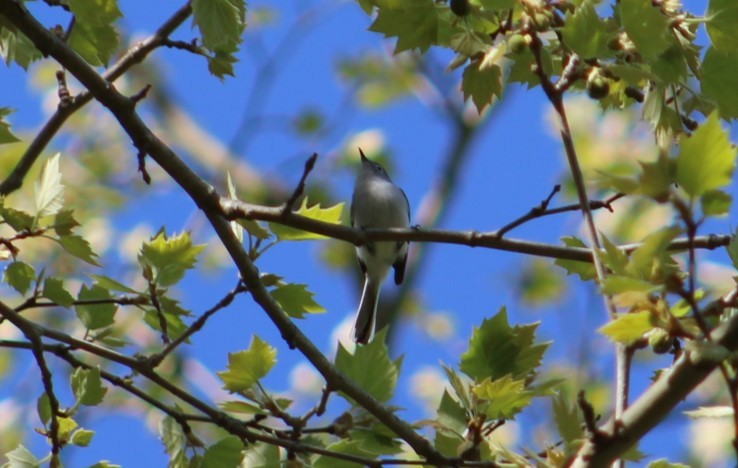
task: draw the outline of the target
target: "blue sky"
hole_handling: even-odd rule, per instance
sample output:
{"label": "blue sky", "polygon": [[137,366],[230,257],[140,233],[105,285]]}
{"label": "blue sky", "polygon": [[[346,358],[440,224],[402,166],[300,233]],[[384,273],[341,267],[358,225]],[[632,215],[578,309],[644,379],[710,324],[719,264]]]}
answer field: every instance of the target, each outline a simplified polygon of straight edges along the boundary
{"label": "blue sky", "polygon": [[[371,21],[354,2],[281,1],[248,3],[252,10],[271,4],[279,15],[273,25],[247,32],[234,77],[221,82],[208,74],[204,61],[181,51],[159,50],[149,59],[159,62],[174,98],[205,130],[224,142],[235,140],[248,101],[269,117],[290,114],[305,108],[319,109],[327,116],[335,115],[344,103],[350,88],[336,76],[336,58],[392,49],[392,45],[367,29]],[[417,294],[426,312],[451,326],[452,333],[443,340],[432,339],[416,318],[400,321],[392,354],[404,355],[403,374],[394,403],[406,409],[401,414],[412,421],[428,417],[417,388],[440,362],[456,364],[474,327],[506,304],[512,324],[541,320],[540,340],[553,340],[546,363],[554,366],[583,352],[598,372],[591,377],[611,376],[612,348],[603,337],[582,346],[581,336],[591,336],[607,319],[594,289],[571,282],[567,293],[552,307],[530,307],[522,303],[513,285],[522,260],[516,254],[448,245],[434,245],[425,251],[429,258],[419,278]],[[494,230],[523,214],[546,197],[565,171],[562,149],[549,125],[550,109],[539,89],[511,88],[472,147],[442,228]],[[392,178],[405,189],[414,212],[437,178],[452,136],[442,118],[418,99],[408,95],[387,107],[366,111],[351,105],[327,138],[308,143],[266,124],[238,152],[244,161],[291,186],[300,178],[304,159],[314,151],[321,155],[312,179],[327,182],[339,200],[349,201],[353,182],[351,170],[334,163],[343,144],[356,133],[377,130],[393,158]],[[266,317],[249,298],[240,298],[227,310],[218,313],[187,349],[191,375],[203,378],[192,382],[204,399],[219,395],[216,382],[208,383],[214,372],[225,368],[227,353],[246,348],[254,333],[279,348],[278,365],[265,382],[275,392],[294,392],[294,380],[305,361],[298,352],[288,350]],[[284,276],[289,281],[307,284],[327,312],[299,322],[303,330],[322,350],[333,353],[338,325],[350,323],[359,294],[352,277],[326,268],[320,261],[320,241],[278,245],[261,260],[260,269]],[[126,466],[162,466],[166,460],[161,443],[136,414],[90,411],[84,424],[97,432],[90,448],[68,452],[68,466],[83,466],[104,459]],[[211,237],[191,203],[172,187],[153,188],[112,222],[123,232],[145,223],[155,230],[163,224],[171,233],[191,228],[201,242]],[[1,105],[19,109],[10,119],[15,128],[31,130],[45,122],[38,89],[28,85],[24,71],[13,65],[0,72],[2,87],[18,91],[4,94]],[[197,313],[208,308],[235,284],[235,269],[227,267],[205,276],[190,274],[180,291],[184,303]],[[172,13],[176,5],[162,2],[122,2],[123,26],[132,37],[144,37]],[[556,243],[562,235],[581,235],[577,213],[537,220],[511,232],[512,237]],[[645,441],[640,450],[657,456],[682,456],[678,443],[667,447],[666,441],[687,440],[684,417],[676,414]],[[41,391],[33,362],[27,357],[16,364],[13,380],[0,384],[0,401],[30,385],[29,418],[33,421],[35,398]],[[297,20],[306,23],[295,40],[283,45],[269,94],[257,91],[258,99],[249,101],[264,56],[271,55]],[[547,403],[540,403],[519,418],[517,445],[527,443],[546,419]],[[638,365],[635,388],[642,391],[653,368],[669,364],[665,358]],[[726,221],[708,226],[706,232],[727,233],[730,225]],[[37,456],[45,450],[40,436],[28,434]],[[195,36],[188,23],[175,36],[186,41]],[[450,56],[432,52],[433,62],[443,68]],[[703,255],[704,260],[727,261],[722,251]],[[48,155],[67,149],[65,138],[47,150]],[[130,170],[135,172],[135,154],[132,146],[128,155]],[[336,415],[344,406],[334,397],[331,409]],[[225,174],[208,183],[224,188]],[[458,82],[458,74],[446,74],[443,81]],[[37,11],[49,9],[43,5],[35,5]],[[393,289],[388,280],[385,292]],[[565,202],[558,196],[553,204]]]}

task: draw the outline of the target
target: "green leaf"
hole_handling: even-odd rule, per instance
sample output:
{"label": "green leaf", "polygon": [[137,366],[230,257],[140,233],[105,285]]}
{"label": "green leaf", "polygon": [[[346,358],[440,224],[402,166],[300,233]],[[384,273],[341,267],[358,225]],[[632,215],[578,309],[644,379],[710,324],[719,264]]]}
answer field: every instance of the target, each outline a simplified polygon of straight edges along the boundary
{"label": "green leaf", "polygon": [[34,468],[42,466],[41,460],[37,459],[27,448],[22,445],[17,445],[19,446],[7,453],[5,455],[8,460],[8,464],[6,466],[9,468]]}
{"label": "green leaf", "polygon": [[61,173],[59,167],[59,163],[60,153],[55,153],[45,164],[34,187],[34,196],[36,212],[36,217],[40,218],[44,216],[57,214],[60,210],[62,206],[64,195],[64,187],[61,183]]}
{"label": "green leaf", "polygon": [[139,254],[139,264],[152,266],[155,270],[154,282],[162,286],[170,286],[179,282],[183,277],[186,270],[194,267],[198,254],[206,247],[202,245],[193,245],[190,233],[184,233],[168,238],[165,233],[160,232],[150,241],[144,243]]}
{"label": "green leaf", "polygon": [[[165,310],[161,312],[166,322],[167,326],[167,334],[171,340],[177,340],[188,328],[182,319],[177,315]],[[144,317],[145,323],[158,332],[163,332],[159,314],[155,309],[151,308],[145,310]]]}
{"label": "green leaf", "polygon": [[243,452],[245,447],[242,441],[237,436],[227,436],[209,447],[205,451],[200,468],[210,468],[233,467],[241,466],[241,462],[243,458]]}
{"label": "green leaf", "polygon": [[[79,318],[87,329],[94,330],[112,325],[114,322],[114,316],[117,310],[117,306],[111,302],[106,303],[92,304],[79,304],[75,306],[76,313]],[[78,295],[78,301],[110,301],[112,298],[110,291],[98,285],[94,285],[89,288],[83,284]]]}
{"label": "green leaf", "polygon": [[275,445],[258,442],[249,446],[246,451],[244,460],[241,466],[264,468],[283,468],[283,463],[280,454],[280,448]]}
{"label": "green leaf", "polygon": [[117,47],[119,38],[113,23],[123,15],[118,8],[117,0],[69,0],[68,4],[75,16],[75,24],[69,39],[70,45],[86,60],[93,66],[106,66]]}
{"label": "green leaf", "polygon": [[58,431],[59,438],[63,443],[67,443],[71,438],[72,434],[78,427],[78,423],[73,419],[69,417],[58,417],[57,419],[59,426],[59,433]]}
{"label": "green leaf", "polygon": [[208,64],[208,69],[211,74],[221,79],[221,80],[228,76],[235,76],[234,68],[234,64],[239,60],[231,53],[219,51],[216,51],[213,56],[207,56]]}
{"label": "green leaf", "polygon": [[489,319],[485,319],[480,327],[474,329],[469,345],[469,349],[461,356],[460,369],[469,376],[479,382],[489,377],[493,381],[509,375],[516,380],[526,378],[534,374],[540,365],[543,356],[550,343],[534,344],[535,332],[539,323],[510,327],[508,322],[506,308],[502,307],[496,315]]}
{"label": "green leaf", "polygon": [[107,387],[102,383],[101,374],[99,367],[94,367],[89,369],[77,368],[70,377],[72,390],[78,403],[87,406],[95,406],[100,404],[103,400],[107,392]]}
{"label": "green leaf", "polygon": [[601,234],[602,242],[603,240],[604,252],[600,253],[601,260],[606,267],[613,273],[617,275],[623,274],[629,261],[628,255],[614,243],[605,235]]}
{"label": "green leaf", "polygon": [[51,411],[50,401],[47,393],[45,391],[37,400],[37,413],[40,419],[44,426],[48,423],[51,419],[52,412]]}
{"label": "green leaf", "polygon": [[[20,141],[10,130],[10,124],[5,121],[5,117],[14,111],[7,107],[0,107],[0,144],[14,143]],[[2,39],[5,30],[0,27],[0,52],[5,52]]]}
{"label": "green leaf", "polygon": [[76,446],[83,447],[87,447],[90,443],[95,433],[93,430],[77,429],[72,435],[71,439],[71,443]]}
{"label": "green leaf", "polygon": [[352,355],[340,342],[335,359],[335,364],[340,371],[356,384],[379,401],[386,402],[393,396],[399,375],[401,360],[394,361],[390,359],[388,349],[385,343],[386,329],[382,329],[377,334],[372,342],[363,346],[357,346]]}
{"label": "green leaf", "polygon": [[[3,23],[0,28],[0,55],[8,66],[13,60],[26,71],[29,65],[43,56],[40,50],[36,48],[35,44],[16,28],[8,23]],[[6,127],[5,132],[9,131]],[[3,138],[7,138],[6,134]]]}
{"label": "green leaf", "polygon": [[485,414],[491,419],[511,419],[524,408],[530,404],[534,396],[531,392],[525,391],[525,379],[513,379],[509,374],[503,377],[495,380],[487,378],[472,388],[477,397],[488,402],[481,405]]}
{"label": "green leaf", "polygon": [[607,45],[611,35],[607,32],[604,20],[599,16],[594,7],[594,2],[590,1],[583,1],[573,14],[567,17],[565,25],[563,29],[563,43],[583,59],[602,57],[609,52]]}
{"label": "green leaf", "polygon": [[464,378],[460,375],[452,368],[442,363],[442,366],[446,374],[450,384],[456,395],[460,400],[460,402],[467,412],[472,412],[473,408],[471,401],[470,386],[467,379]]}
{"label": "green leaf", "polygon": [[385,7],[379,7],[376,19],[369,28],[370,31],[381,33],[386,37],[397,37],[397,42],[395,50],[395,54],[403,51],[418,48],[422,54],[432,45],[437,43],[439,22],[438,12],[432,0],[411,0],[405,4],[403,9],[393,9]]}
{"label": "green leaf", "polygon": [[[591,262],[585,262],[573,260],[557,259],[554,264],[566,270],[569,275],[574,274],[578,275],[582,281],[587,281],[596,278],[596,272],[594,266]],[[562,240],[567,247],[574,247],[588,249],[588,246],[581,240],[575,237],[563,237]]]}
{"label": "green leaf", "polygon": [[42,295],[60,306],[67,307],[73,306],[74,298],[64,287],[63,281],[61,278],[51,277],[47,277],[44,282],[44,285]]}
{"label": "green leaf", "polygon": [[567,445],[584,438],[584,433],[579,409],[576,405],[568,403],[564,396],[560,393],[552,398],[552,411],[558,432],[561,437]]}
{"label": "green leaf", "polygon": [[652,318],[652,313],[649,311],[641,311],[639,312],[621,314],[614,320],[601,327],[598,331],[612,340],[612,341],[624,344],[630,344],[639,339],[646,333],[655,327]]}
{"label": "green leaf", "polygon": [[659,287],[647,281],[626,276],[610,275],[605,278],[602,287],[602,294],[612,295],[630,292],[637,292],[650,293],[659,290]]}
{"label": "green leaf", "polygon": [[243,414],[263,414],[265,411],[258,407],[252,404],[242,401],[226,401],[224,402],[220,402],[219,405],[221,409],[227,412]]}
{"label": "green leaf", "polygon": [[101,266],[94,258],[98,256],[93,251],[88,241],[80,236],[76,235],[66,235],[64,236],[60,236],[58,240],[62,247],[70,254],[94,266]]}
{"label": "green leaf", "polygon": [[726,119],[733,119],[738,118],[738,95],[735,91],[738,87],[738,50],[724,51],[712,47],[707,50],[703,60],[700,77],[701,87],[703,94],[712,99],[717,106],[722,117]]}
{"label": "green leaf", "polygon": [[188,462],[186,453],[187,445],[187,437],[182,428],[171,416],[167,415],[160,423],[159,428],[159,434],[165,446],[165,449],[170,458],[169,467],[184,467],[188,466]]}
{"label": "green leaf", "polygon": [[258,337],[254,335],[249,349],[235,353],[229,353],[229,362],[226,370],[217,372],[217,374],[223,382],[226,390],[233,392],[239,392],[248,390],[260,379],[267,375],[272,368],[276,363],[277,350],[269,345]]}
{"label": "green leaf", "polygon": [[443,395],[439,405],[437,422],[446,430],[448,430],[460,435],[464,434],[468,423],[465,409],[460,403],[451,396],[447,389],[444,389]]}
{"label": "green leaf", "polygon": [[713,112],[690,137],[682,139],[680,146],[680,151],[677,157],[677,164],[676,181],[691,197],[698,197],[709,191],[717,189],[730,184],[736,157],[736,148],[731,144],[728,133],[721,127],[717,113]]}
{"label": "green leaf", "polygon": [[631,253],[630,257],[630,261],[626,269],[626,275],[636,278],[654,278],[656,272],[653,266],[659,266],[662,268],[667,268],[674,263],[667,250],[670,243],[682,232],[680,228],[676,226],[670,226],[658,230],[648,235],[643,241],[640,246]]}
{"label": "green leaf", "polygon": [[307,285],[301,284],[287,284],[270,291],[271,296],[279,303],[282,308],[290,317],[297,318],[304,318],[304,313],[324,313],[325,309],[313,300],[314,293],[307,289]]}
{"label": "green leaf", "polygon": [[652,60],[669,47],[673,41],[669,39],[669,29],[668,18],[662,13],[658,7],[653,6],[651,0],[620,0],[620,16],[625,31],[643,57],[648,60]]}
{"label": "green leaf", "polygon": [[241,36],[246,26],[246,3],[242,0],[194,0],[192,4],[193,16],[193,23],[200,30],[203,46],[212,51],[233,53],[237,51],[241,40]]}
{"label": "green leaf", "polygon": [[486,107],[492,103],[494,96],[501,97],[502,91],[502,75],[501,68],[496,64],[490,64],[483,67],[483,61],[474,61],[467,66],[464,71],[462,77],[462,90],[465,100],[471,98],[480,114]]}
{"label": "green leaf", "polygon": [[61,209],[56,215],[54,219],[53,227],[58,236],[63,236],[70,235],[75,227],[80,225],[78,221],[74,218],[73,214],[73,210],[69,209]]}
{"label": "green leaf", "polygon": [[103,288],[110,290],[122,292],[132,294],[138,294],[138,292],[124,285],[116,280],[105,275],[90,274],[89,276],[93,278],[96,284]]}
{"label": "green leaf", "polygon": [[[227,182],[228,198],[234,200],[238,200],[236,189],[231,176],[230,172],[227,172]],[[243,228],[240,224],[235,221],[230,221],[230,225],[233,232],[239,242],[242,243],[244,239]]]}
{"label": "green leaf", "polygon": [[676,169],[675,164],[665,153],[660,153],[656,160],[652,162],[638,162],[642,169],[639,179],[638,193],[655,199],[662,202],[667,196],[674,182]]}
{"label": "green leaf", "polygon": [[714,47],[719,50],[724,51],[734,52],[738,51],[738,44],[735,39],[735,31],[738,30],[738,4],[733,0],[710,0],[705,17],[707,18],[706,26],[707,32]]}
{"label": "green leaf", "polygon": [[5,282],[7,283],[22,295],[26,293],[31,285],[36,279],[36,275],[32,266],[20,261],[14,261],[8,265],[5,271]]}
{"label": "green leaf", "polygon": [[728,215],[732,204],[732,197],[730,194],[720,190],[711,190],[706,192],[702,195],[700,200],[702,211],[705,216],[714,216],[716,217]]}
{"label": "green leaf", "polygon": [[[307,217],[315,220],[333,224],[340,224],[345,203],[340,203],[330,207],[325,208],[321,208],[318,203],[308,208],[308,201],[306,196],[303,200],[300,208],[293,213],[298,215]],[[270,223],[269,225],[272,232],[277,236],[279,240],[302,240],[323,239],[327,237],[325,236],[274,223]]]}
{"label": "green leaf", "polygon": [[16,231],[31,230],[34,225],[34,217],[31,215],[23,211],[17,210],[13,208],[2,206],[0,209],[0,214],[5,222],[9,225]]}

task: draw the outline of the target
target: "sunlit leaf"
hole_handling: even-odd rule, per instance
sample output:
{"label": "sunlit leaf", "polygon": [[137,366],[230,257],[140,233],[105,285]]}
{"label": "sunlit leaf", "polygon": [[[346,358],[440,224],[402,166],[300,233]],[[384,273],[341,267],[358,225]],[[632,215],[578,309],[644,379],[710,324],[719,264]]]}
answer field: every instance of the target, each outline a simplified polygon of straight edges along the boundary
{"label": "sunlit leaf", "polygon": [[8,284],[21,294],[25,294],[36,278],[35,272],[32,266],[20,261],[14,261],[7,266],[5,270],[4,279]]}
{"label": "sunlit leaf", "polygon": [[502,307],[494,317],[483,320],[481,327],[475,327],[469,344],[469,348],[461,357],[460,369],[466,374],[478,381],[488,378],[496,380],[509,375],[514,379],[523,379],[533,374],[540,365],[543,356],[550,343],[535,343],[535,333],[539,323],[511,327],[508,321],[506,308]]}
{"label": "sunlit leaf", "polygon": [[307,289],[307,285],[301,284],[288,284],[277,287],[269,292],[288,315],[294,318],[304,318],[304,313],[322,313],[326,310],[313,299],[314,294]]}
{"label": "sunlit leaf", "polygon": [[736,148],[731,144],[728,133],[721,126],[717,113],[713,112],[689,138],[683,138],[680,145],[680,150],[677,160],[676,181],[691,197],[698,197],[709,191],[718,189],[731,183],[731,178],[735,164],[736,154]]}
{"label": "sunlit leaf", "polygon": [[61,174],[59,166],[60,153],[57,153],[46,162],[34,187],[34,196],[36,212],[36,216],[40,218],[44,216],[57,214],[61,208],[64,197],[64,187],[61,183]]}
{"label": "sunlit leaf", "polygon": [[[309,207],[307,198],[306,196],[298,210],[293,213],[326,223],[341,224],[344,203],[340,203],[330,207],[323,208],[318,204]],[[281,240],[300,240],[323,239],[327,237],[325,236],[282,225],[275,223],[270,223],[270,230]]]}
{"label": "sunlit leaf", "polygon": [[598,331],[606,336],[615,342],[626,344],[630,344],[639,339],[647,332],[654,328],[651,311],[639,311],[641,312],[621,314],[614,320],[601,327]]}
{"label": "sunlit leaf", "polygon": [[239,437],[231,435],[224,438],[207,448],[203,456],[200,468],[209,468],[234,467],[239,466],[243,457],[244,444]]}
{"label": "sunlit leaf", "polygon": [[93,330],[112,325],[114,322],[114,317],[117,310],[117,305],[111,302],[112,297],[110,291],[98,285],[93,285],[91,288],[86,285],[82,285],[77,298],[79,302],[75,307],[77,315],[87,329]]}
{"label": "sunlit leaf", "polygon": [[394,361],[390,359],[388,349],[385,343],[386,329],[382,329],[376,335],[373,341],[367,345],[357,346],[352,355],[340,342],[335,359],[335,364],[340,371],[365,391],[381,402],[386,402],[393,396],[400,370],[401,360]]}
{"label": "sunlit leaf", "polygon": [[250,389],[257,381],[267,375],[276,363],[277,350],[259,338],[258,336],[254,335],[249,349],[233,353],[229,353],[229,362],[226,370],[217,373],[223,383],[226,390],[233,392],[245,391]]}

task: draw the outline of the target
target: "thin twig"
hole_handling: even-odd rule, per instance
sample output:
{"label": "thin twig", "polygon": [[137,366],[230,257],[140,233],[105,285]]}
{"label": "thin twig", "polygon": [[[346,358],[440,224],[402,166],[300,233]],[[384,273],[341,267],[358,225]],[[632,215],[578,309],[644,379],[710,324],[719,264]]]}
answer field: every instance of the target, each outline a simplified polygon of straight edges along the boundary
{"label": "thin twig", "polygon": [[298,184],[295,188],[292,194],[285,203],[283,207],[283,217],[286,217],[292,210],[299,197],[303,194],[307,177],[313,169],[318,156],[318,153],[314,153],[306,160],[301,178]]}

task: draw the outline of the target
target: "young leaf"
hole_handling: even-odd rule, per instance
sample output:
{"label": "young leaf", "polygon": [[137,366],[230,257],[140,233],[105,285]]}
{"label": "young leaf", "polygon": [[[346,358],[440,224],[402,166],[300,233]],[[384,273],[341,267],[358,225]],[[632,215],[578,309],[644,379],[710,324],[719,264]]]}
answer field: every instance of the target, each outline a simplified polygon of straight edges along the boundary
{"label": "young leaf", "polygon": [[540,365],[542,357],[550,343],[534,344],[535,332],[539,324],[535,323],[521,326],[510,327],[505,307],[502,307],[496,315],[489,319],[485,319],[480,327],[474,329],[469,345],[469,349],[461,356],[460,369],[465,373],[477,381],[481,381],[488,377],[493,380],[509,375],[514,379],[525,379],[534,373]]}
{"label": "young leaf", "polygon": [[193,16],[193,23],[200,30],[203,46],[212,51],[236,52],[242,40],[241,36],[246,26],[246,3],[242,0],[194,0],[192,4]]}
{"label": "young leaf", "polygon": [[59,417],[57,419],[59,426],[59,432],[58,430],[59,439],[65,443],[69,441],[73,432],[78,428],[78,423],[73,419],[69,417]]}
{"label": "young leaf", "polygon": [[[300,207],[295,214],[307,217],[316,220],[334,224],[340,224],[343,210],[345,203],[340,203],[327,208],[321,208],[319,204],[308,207],[308,199],[304,198]],[[268,224],[272,232],[281,240],[303,240],[322,239],[326,238],[325,236],[273,223]]]}
{"label": "young leaf", "polygon": [[702,211],[705,216],[714,216],[716,217],[728,215],[732,204],[732,196],[724,191],[718,190],[711,190],[703,194],[700,199],[701,207]]}
{"label": "young leaf", "polygon": [[117,47],[119,39],[114,23],[122,14],[117,5],[117,0],[69,0],[68,4],[75,16],[76,22],[69,39],[70,45],[86,60],[93,66],[106,66]]}
{"label": "young leaf", "polygon": [[58,213],[62,206],[64,194],[64,187],[61,183],[61,175],[59,165],[60,153],[57,153],[47,161],[42,170],[38,180],[34,186],[34,198],[37,218]]}
{"label": "young leaf", "polygon": [[600,57],[608,53],[607,43],[610,38],[604,21],[597,13],[594,6],[594,2],[590,1],[583,1],[572,15],[568,16],[562,32],[564,44],[581,57],[585,59]]}
{"label": "young leaf", "polygon": [[200,468],[209,468],[232,467],[241,466],[241,462],[243,458],[243,452],[245,447],[242,441],[237,436],[227,436],[209,447],[205,451]]}
{"label": "young leaf", "polygon": [[672,44],[668,34],[669,29],[668,18],[656,7],[650,1],[636,0],[620,0],[620,15],[625,31],[643,57],[649,60],[654,59]]}
{"label": "young leaf", "polygon": [[314,294],[307,289],[307,285],[301,284],[287,284],[278,287],[270,292],[272,296],[289,316],[295,318],[304,318],[304,313],[322,313],[326,310],[313,299]]}
{"label": "young leaf", "polygon": [[8,265],[5,271],[5,282],[7,283],[22,295],[26,293],[31,285],[36,279],[36,275],[32,266],[20,261],[14,261]]}
{"label": "young leaf", "polygon": [[[230,172],[227,172],[227,180],[228,198],[234,200],[238,200],[235,187]],[[244,240],[243,227],[235,221],[230,221],[230,225],[233,232],[236,237],[241,244]]]}
{"label": "young leaf", "polygon": [[40,419],[44,426],[51,420],[51,410],[50,401],[47,393],[45,391],[37,400],[37,412]]}
{"label": "young leaf", "polygon": [[88,241],[80,236],[76,235],[67,235],[59,237],[58,240],[62,247],[70,254],[94,266],[101,266],[95,259],[97,255],[92,249]]}
{"label": "young leaf", "polygon": [[280,455],[280,448],[275,445],[258,442],[257,443],[249,445],[246,451],[244,459],[241,466],[264,468],[282,468],[284,465]]}
{"label": "young leaf", "polygon": [[598,331],[612,340],[612,341],[624,344],[630,344],[639,339],[647,332],[654,328],[652,312],[645,310],[638,312],[621,314],[614,320],[601,327]]}
{"label": "young leaf", "polygon": [[166,416],[161,422],[159,426],[159,434],[165,446],[165,449],[170,458],[169,466],[174,467],[183,467],[188,466],[186,451],[187,447],[187,437],[182,428],[176,420],[170,416]]}
{"label": "young leaf", "polygon": [[438,410],[438,422],[445,430],[449,430],[459,435],[463,434],[467,427],[468,422],[466,412],[459,402],[452,397],[445,388]]}
{"label": "young leaf", "polygon": [[[15,28],[6,22],[0,30],[0,55],[5,61],[8,66],[13,60],[26,71],[29,65],[34,61],[40,59],[43,55],[33,42]],[[6,134],[4,138],[9,138]],[[0,132],[5,133],[7,130]]]}
{"label": "young leaf", "polygon": [[7,459],[9,468],[31,468],[40,467],[42,464],[41,460],[37,459],[27,448],[22,445],[20,445],[11,451],[6,453],[5,456]]}
{"label": "young leaf", "polygon": [[16,231],[31,230],[34,226],[34,217],[23,211],[8,207],[2,206],[0,209],[0,215],[5,222]]}
{"label": "young leaf", "polygon": [[219,403],[219,405],[223,411],[234,413],[245,414],[263,414],[264,410],[255,405],[243,401],[237,400],[227,401]]}
{"label": "young leaf", "polygon": [[[184,321],[179,316],[164,310],[161,312],[167,324],[167,333],[170,339],[175,340],[179,338],[188,328]],[[154,309],[147,309],[144,314],[144,322],[153,329],[159,332],[163,332],[159,313]]]}
{"label": "young leaf", "polygon": [[93,278],[96,284],[103,288],[110,290],[126,293],[133,294],[138,294],[138,292],[124,285],[116,280],[105,275],[90,274],[89,276]]}
{"label": "young leaf", "polygon": [[721,127],[717,113],[713,112],[689,138],[683,138],[680,145],[680,151],[676,161],[677,163],[676,181],[689,195],[696,198],[709,191],[717,189],[730,184],[736,157],[736,148],[731,144],[728,133]]}
{"label": "young leaf", "polygon": [[482,406],[484,413],[491,419],[511,419],[524,408],[530,404],[534,396],[534,394],[525,390],[525,379],[514,379],[509,374],[501,378],[493,380],[488,377],[473,387],[472,391],[482,400],[487,401]]}
{"label": "young leaf", "polygon": [[64,287],[62,278],[48,277],[44,281],[44,285],[42,295],[57,304],[64,307],[70,307],[74,302],[74,298]]}
{"label": "young leaf", "polygon": [[100,371],[98,367],[87,369],[77,368],[70,377],[72,390],[79,404],[89,406],[96,406],[102,402],[107,392],[107,388],[102,382]]}
{"label": "young leaf", "polygon": [[[14,143],[15,142],[20,141],[10,130],[10,124],[5,121],[6,116],[13,112],[13,110],[9,108],[5,107],[0,107],[0,144]],[[6,52],[6,50],[3,46],[3,36],[8,33],[4,27],[0,32],[0,52]]]}
{"label": "young leaf", "polygon": [[705,96],[712,99],[716,105],[722,118],[727,119],[733,119],[738,118],[738,95],[735,91],[738,86],[738,50],[725,51],[710,47],[707,51],[702,62],[700,77],[701,89]]}
{"label": "young leaf", "polygon": [[248,390],[260,379],[267,375],[272,368],[276,363],[276,358],[277,350],[269,345],[258,337],[255,334],[249,348],[250,349],[228,354],[229,362],[226,370],[217,373],[223,383],[226,390],[233,392],[239,392]]}
{"label": "young leaf", "polygon": [[[574,274],[578,275],[582,281],[587,281],[596,278],[596,272],[592,263],[573,260],[557,259],[554,264],[565,269],[569,275]],[[588,248],[584,242],[575,237],[563,237],[562,240],[567,247]]]}
{"label": "young leaf", "polygon": [[465,100],[472,99],[479,113],[483,111],[485,107],[492,104],[494,96],[501,97],[502,91],[502,71],[499,65],[493,63],[485,66],[483,61],[477,61],[470,63],[465,69],[462,76],[462,89]]}
{"label": "young leaf", "polygon": [[194,267],[199,253],[204,249],[205,245],[193,245],[189,233],[183,233],[168,238],[165,233],[160,232],[153,239],[144,243],[139,254],[139,263],[153,267],[156,273],[153,281],[162,286],[172,286],[181,280],[186,270]]}
{"label": "young leaf", "polygon": [[62,209],[55,216],[53,225],[54,229],[58,236],[63,236],[70,235],[75,227],[80,225],[78,221],[74,218],[73,214],[73,210],[69,209]]}
{"label": "young leaf", "polygon": [[738,51],[738,45],[735,39],[735,32],[738,28],[738,3],[733,0],[710,0],[708,6],[707,12],[705,16],[707,20],[706,25],[707,32],[714,47],[719,50],[726,51]]}
{"label": "young leaf", "polygon": [[90,443],[95,433],[94,431],[82,429],[77,429],[79,430],[74,431],[70,441],[73,445],[81,447],[87,447]]}
{"label": "young leaf", "polygon": [[395,50],[395,54],[403,51],[417,48],[423,54],[429,47],[437,42],[439,22],[438,12],[433,2],[410,2],[402,8],[392,9],[394,8],[380,7],[376,18],[368,30],[383,34],[386,38],[393,37],[398,38]]}
{"label": "young leaf", "polygon": [[568,403],[563,394],[560,393],[552,398],[552,411],[558,432],[561,437],[567,445],[572,443],[584,437],[584,432],[582,426],[582,422],[579,409],[576,405]]}
{"label": "young leaf", "polygon": [[[117,305],[111,302],[97,303],[79,304],[75,306],[76,314],[88,330],[94,330],[112,325],[114,322],[114,316],[117,310]],[[86,285],[82,285],[78,295],[78,301],[82,302],[87,301],[93,302],[104,301],[108,301],[112,299],[109,290],[94,284],[90,289]]]}
{"label": "young leaf", "polygon": [[342,373],[347,377],[379,401],[386,402],[393,396],[400,370],[401,360],[394,361],[390,359],[388,349],[385,343],[386,329],[382,329],[377,334],[372,342],[363,346],[357,346],[352,354],[339,343],[338,350],[335,359],[335,364]]}

